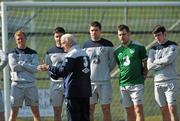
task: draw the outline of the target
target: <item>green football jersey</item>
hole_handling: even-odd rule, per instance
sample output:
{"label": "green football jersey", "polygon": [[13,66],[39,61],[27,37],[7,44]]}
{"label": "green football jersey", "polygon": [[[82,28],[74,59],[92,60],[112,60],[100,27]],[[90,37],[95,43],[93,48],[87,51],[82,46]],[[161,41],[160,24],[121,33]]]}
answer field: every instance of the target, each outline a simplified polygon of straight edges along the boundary
{"label": "green football jersey", "polygon": [[119,82],[120,86],[124,86],[138,84],[144,84],[143,72],[142,68],[143,68],[142,64],[142,60],[147,59],[147,56],[145,47],[139,43],[132,41],[131,41],[129,45],[127,47],[123,46],[118,47],[115,51],[115,54],[116,60],[119,66],[120,72],[120,77]]}

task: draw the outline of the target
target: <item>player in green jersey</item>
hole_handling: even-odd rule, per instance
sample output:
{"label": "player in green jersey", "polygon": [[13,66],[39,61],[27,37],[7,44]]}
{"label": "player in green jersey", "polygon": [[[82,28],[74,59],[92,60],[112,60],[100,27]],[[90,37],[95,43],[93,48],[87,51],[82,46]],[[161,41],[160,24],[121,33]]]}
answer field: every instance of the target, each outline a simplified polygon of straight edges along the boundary
{"label": "player in green jersey", "polygon": [[121,44],[117,49],[116,47],[115,54],[116,60],[119,66],[120,70],[120,78],[119,80],[121,97],[122,101],[122,105],[124,106],[127,113],[127,121],[144,121],[143,105],[144,99],[144,81],[147,75],[147,59],[146,50],[144,46],[137,42],[130,39],[130,31],[128,26],[124,25],[119,25],[118,28],[118,37],[121,43]]}

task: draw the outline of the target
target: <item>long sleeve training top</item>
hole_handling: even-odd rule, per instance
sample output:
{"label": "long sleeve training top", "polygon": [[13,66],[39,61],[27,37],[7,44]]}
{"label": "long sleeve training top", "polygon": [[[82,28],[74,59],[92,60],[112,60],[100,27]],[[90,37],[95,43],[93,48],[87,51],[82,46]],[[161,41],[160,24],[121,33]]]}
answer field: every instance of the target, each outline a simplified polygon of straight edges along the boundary
{"label": "long sleeve training top", "polygon": [[176,68],[177,66],[178,48],[178,47],[177,43],[167,40],[164,44],[157,44],[154,46],[149,50],[149,54],[147,64],[149,70],[153,70],[155,76],[154,77],[154,81],[156,82],[160,82],[170,80],[178,80],[179,76]]}

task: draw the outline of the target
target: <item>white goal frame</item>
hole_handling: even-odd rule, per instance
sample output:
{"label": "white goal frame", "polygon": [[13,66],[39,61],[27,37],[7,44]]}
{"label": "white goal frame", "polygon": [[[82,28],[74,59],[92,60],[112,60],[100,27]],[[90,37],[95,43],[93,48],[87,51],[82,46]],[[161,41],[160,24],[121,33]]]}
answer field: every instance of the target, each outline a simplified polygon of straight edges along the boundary
{"label": "white goal frame", "polygon": [[[56,7],[95,7],[125,7],[123,8],[130,7],[135,7],[154,6],[180,6],[180,2],[141,2],[42,2],[24,1],[8,2],[2,1],[1,4],[1,11],[2,29],[2,50],[6,52],[7,52],[8,48],[8,25],[7,21],[8,19],[7,7],[18,7],[22,6],[27,7],[51,7],[49,6]],[[10,112],[10,97],[9,92],[10,94],[9,87],[10,89],[9,82],[10,78],[9,73],[9,68],[7,65],[3,70],[4,94],[5,112],[5,121],[8,121],[8,119]]]}

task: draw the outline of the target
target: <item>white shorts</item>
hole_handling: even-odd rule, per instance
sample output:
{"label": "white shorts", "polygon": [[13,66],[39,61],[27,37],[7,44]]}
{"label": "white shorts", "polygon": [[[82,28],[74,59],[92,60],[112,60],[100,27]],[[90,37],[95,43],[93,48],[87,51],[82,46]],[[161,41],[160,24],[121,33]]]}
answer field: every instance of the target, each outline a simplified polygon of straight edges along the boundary
{"label": "white shorts", "polygon": [[38,90],[36,86],[25,87],[11,84],[11,97],[10,95],[11,105],[13,107],[18,106],[22,107],[23,103],[24,99],[25,101],[25,105],[28,106],[38,106]]}
{"label": "white shorts", "polygon": [[0,112],[4,112],[4,106],[2,94],[0,89]]}
{"label": "white shorts", "polygon": [[145,103],[144,102],[144,85],[142,84],[135,84],[137,85],[126,86],[124,87],[120,86],[121,102],[124,107],[129,107],[133,105],[137,105]]}
{"label": "white shorts", "polygon": [[50,101],[51,105],[55,107],[60,106],[62,106],[64,99],[64,93],[63,82],[51,82],[50,87]]}
{"label": "white shorts", "polygon": [[98,103],[98,100],[100,104],[110,104],[112,101],[112,87],[111,82],[107,82],[109,83],[101,84],[91,84],[92,86],[92,97],[90,97],[90,104],[94,104]]}
{"label": "white shorts", "polygon": [[179,89],[178,85],[177,80],[172,80],[170,81],[164,82],[160,82],[159,84],[159,82],[154,84],[154,87],[155,99],[157,103],[160,107],[167,105],[176,105],[177,101],[177,98]]}

